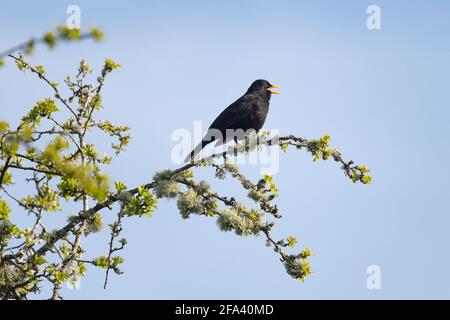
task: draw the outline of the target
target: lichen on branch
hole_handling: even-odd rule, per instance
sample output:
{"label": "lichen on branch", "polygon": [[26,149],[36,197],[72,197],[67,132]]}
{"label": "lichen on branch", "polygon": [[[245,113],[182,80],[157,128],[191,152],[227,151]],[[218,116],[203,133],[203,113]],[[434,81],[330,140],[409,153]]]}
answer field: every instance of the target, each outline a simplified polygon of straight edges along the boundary
{"label": "lichen on branch", "polygon": [[[215,220],[219,230],[234,233],[241,237],[262,236],[267,246],[273,249],[283,264],[287,274],[303,282],[312,272],[308,259],[313,255],[308,248],[297,249],[298,241],[293,234],[281,239],[274,239],[272,232],[277,220],[283,218],[277,203],[280,191],[273,176],[265,175],[256,181],[247,178],[232,160],[232,155],[257,151],[258,144],[286,151],[290,147],[309,152],[314,160],[333,160],[339,164],[344,173],[351,181],[366,184],[371,182],[368,168],[344,160],[338,150],[330,147],[330,136],[310,140],[294,136],[271,137],[263,131],[255,143],[249,139],[236,148],[207,157],[172,170],[168,169],[157,172],[150,181],[143,181],[141,185],[129,189],[124,181],[115,181],[112,189],[106,168],[116,156],[125,151],[131,139],[130,127],[97,118],[97,112],[105,107],[102,101],[102,89],[111,73],[121,66],[110,58],[106,59],[94,82],[88,80],[94,71],[85,60],[81,61],[75,75],[67,76],[62,85],[50,79],[42,65],[33,66],[25,60],[25,56],[7,53],[21,71],[31,74],[48,86],[52,95],[39,98],[15,129],[5,120],[0,120],[0,297],[4,299],[26,299],[30,294],[38,293],[44,281],[53,287],[52,299],[59,299],[64,281],[74,285],[87,274],[88,265],[105,270],[104,288],[108,284],[110,273],[121,274],[124,260],[119,254],[127,244],[123,224],[123,220],[150,217],[158,208],[158,198],[172,199],[183,219],[199,216]],[[114,221],[107,225],[108,230],[105,253],[94,257],[84,243],[84,238],[105,229],[104,217],[106,210],[115,212]],[[242,200],[231,194],[220,194],[212,188],[226,178],[236,180],[246,195]],[[80,40],[84,34],[59,28],[56,35],[46,34],[42,41],[51,46],[62,40]],[[14,219],[13,207],[23,209],[34,221],[29,227],[21,228]],[[110,150],[112,156],[98,150],[93,138],[100,133],[111,140]],[[52,230],[47,226],[50,215],[65,215],[66,223]],[[35,190],[27,194],[19,194],[12,184],[29,183]],[[196,181],[194,174],[200,170],[209,170],[212,181]],[[71,204],[78,209],[76,213],[64,212],[62,202]],[[102,38],[95,30],[91,30],[91,37]],[[14,179],[26,175],[24,182]]]}

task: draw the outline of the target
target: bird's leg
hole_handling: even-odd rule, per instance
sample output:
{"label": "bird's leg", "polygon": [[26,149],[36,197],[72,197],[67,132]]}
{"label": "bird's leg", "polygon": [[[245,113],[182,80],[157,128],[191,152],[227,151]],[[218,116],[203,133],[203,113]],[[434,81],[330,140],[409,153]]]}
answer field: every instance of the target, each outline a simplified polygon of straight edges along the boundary
{"label": "bird's leg", "polygon": [[262,147],[260,143],[257,144],[257,149],[259,152],[262,151]]}
{"label": "bird's leg", "polygon": [[261,141],[262,139],[262,135],[261,135],[259,130],[257,130],[256,133],[256,137],[257,141],[256,139],[257,144],[256,142],[257,149],[259,152],[262,151],[262,145]]}
{"label": "bird's leg", "polygon": [[262,151],[262,147],[261,138],[260,136],[257,136],[257,149],[259,152]]}
{"label": "bird's leg", "polygon": [[236,135],[234,138],[235,143],[234,150],[234,156],[237,156],[238,148],[240,145],[238,141]]}

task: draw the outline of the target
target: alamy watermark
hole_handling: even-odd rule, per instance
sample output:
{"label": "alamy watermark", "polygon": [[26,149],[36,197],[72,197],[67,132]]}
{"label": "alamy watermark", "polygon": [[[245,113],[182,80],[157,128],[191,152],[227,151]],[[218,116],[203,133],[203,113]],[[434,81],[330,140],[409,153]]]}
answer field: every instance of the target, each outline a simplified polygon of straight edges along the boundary
{"label": "alamy watermark", "polygon": [[[174,165],[182,165],[189,161],[199,161],[214,155],[220,155],[226,152],[228,158],[233,157],[233,162],[240,165],[242,164],[259,165],[261,174],[275,175],[279,169],[280,148],[271,147],[266,144],[268,137],[272,137],[272,141],[276,141],[279,133],[279,129],[263,130],[257,134],[254,130],[249,130],[245,131],[241,129],[234,130],[228,129],[224,134],[219,130],[211,129],[204,131],[203,121],[195,121],[194,124],[193,132],[185,128],[180,128],[173,131],[171,135],[171,141],[175,143],[171,152],[171,160]],[[203,148],[199,142],[203,140],[209,144]],[[195,156],[190,160],[191,151],[194,150]],[[221,160],[222,156],[217,156],[216,159]]]}
{"label": "alamy watermark", "polygon": [[81,8],[77,5],[69,5],[66,10],[66,13],[70,15],[69,16],[66,21],[66,25],[68,29],[81,29]]}
{"label": "alamy watermark", "polygon": [[366,281],[367,288],[370,290],[380,290],[381,288],[381,268],[377,265],[369,265],[366,270],[366,273],[370,275],[369,276]]}
{"label": "alamy watermark", "polygon": [[381,30],[381,10],[379,6],[375,5],[370,5],[369,7],[368,5],[366,12],[369,16],[366,21],[366,25],[369,30]]}

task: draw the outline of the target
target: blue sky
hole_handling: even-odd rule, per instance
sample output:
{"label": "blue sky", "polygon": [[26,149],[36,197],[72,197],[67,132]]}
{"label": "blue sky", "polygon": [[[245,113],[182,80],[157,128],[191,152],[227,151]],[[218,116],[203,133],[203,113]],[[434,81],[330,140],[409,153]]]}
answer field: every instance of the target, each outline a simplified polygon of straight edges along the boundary
{"label": "blue sky", "polygon": [[[176,167],[170,163],[171,132],[178,128],[192,129],[194,120],[212,121],[219,112],[242,94],[253,80],[263,78],[281,86],[282,94],[273,98],[266,128],[278,128],[282,133],[314,138],[329,134],[345,157],[365,164],[373,170],[374,182],[369,186],[351,184],[334,162],[313,162],[305,152],[292,150],[281,158],[279,173],[274,177],[280,190],[279,207],[284,216],[275,228],[277,238],[295,234],[301,247],[308,247],[316,254],[310,261],[315,273],[302,284],[290,278],[274,253],[265,247],[263,237],[245,238],[219,231],[214,220],[197,217],[182,221],[173,201],[161,201],[152,218],[127,220],[125,232],[130,242],[125,252],[124,275],[111,278],[108,290],[102,290],[103,272],[92,269],[77,290],[63,290],[64,298],[208,299],[223,298],[291,299],[336,298],[376,299],[385,298],[450,298],[449,210],[450,188],[449,107],[450,5],[448,1],[361,1],[206,1],[117,1],[108,3],[87,1],[42,1],[23,4],[3,3],[0,15],[0,48],[6,49],[34,35],[39,35],[66,19],[66,7],[72,3],[81,6],[83,28],[96,24],[106,32],[107,40],[101,44],[86,42],[59,46],[54,52],[40,47],[29,61],[45,66],[49,77],[60,82],[84,57],[96,71],[106,57],[112,57],[124,67],[109,79],[105,88],[103,118],[131,126],[134,138],[127,152],[114,161],[108,172],[113,178],[125,180],[130,187],[148,181],[157,170]],[[0,73],[0,117],[15,122],[39,99],[51,95],[46,87],[31,76],[22,74],[10,63]],[[381,7],[382,30],[370,32],[366,27],[366,8],[372,3]],[[368,290],[366,268],[374,264],[381,268],[382,290]],[[94,255],[106,251],[106,238],[104,233],[86,240]],[[225,193],[241,192],[233,182],[215,183],[214,188]],[[254,179],[259,177],[258,166],[245,167],[245,173]]]}

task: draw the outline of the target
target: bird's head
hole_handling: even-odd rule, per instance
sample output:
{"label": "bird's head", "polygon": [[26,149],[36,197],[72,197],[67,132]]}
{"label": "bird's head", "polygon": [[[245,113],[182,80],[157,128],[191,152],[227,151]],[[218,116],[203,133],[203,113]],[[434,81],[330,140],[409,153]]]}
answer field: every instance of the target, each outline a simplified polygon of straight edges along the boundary
{"label": "bird's head", "polygon": [[273,94],[279,94],[279,92],[271,90],[276,88],[280,88],[279,86],[273,85],[269,82],[266,80],[260,79],[255,81],[254,81],[249,88],[247,92],[252,93],[259,93],[270,98],[272,93]]}

